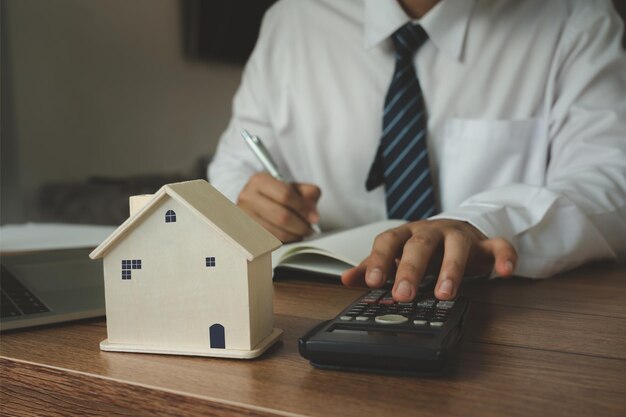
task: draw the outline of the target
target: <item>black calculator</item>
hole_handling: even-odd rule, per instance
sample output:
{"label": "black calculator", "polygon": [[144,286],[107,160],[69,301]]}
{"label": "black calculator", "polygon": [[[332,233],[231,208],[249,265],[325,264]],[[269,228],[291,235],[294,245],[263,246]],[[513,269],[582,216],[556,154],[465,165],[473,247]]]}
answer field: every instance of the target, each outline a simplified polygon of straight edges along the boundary
{"label": "black calculator", "polygon": [[371,291],[359,298],[332,320],[326,321],[313,328],[299,340],[299,353],[317,368],[405,374],[438,374],[443,372],[455,347],[460,340],[470,304],[466,298],[460,297],[452,301],[441,301],[436,299],[432,292],[420,293],[413,302],[399,303],[393,299],[389,290],[381,289]]}

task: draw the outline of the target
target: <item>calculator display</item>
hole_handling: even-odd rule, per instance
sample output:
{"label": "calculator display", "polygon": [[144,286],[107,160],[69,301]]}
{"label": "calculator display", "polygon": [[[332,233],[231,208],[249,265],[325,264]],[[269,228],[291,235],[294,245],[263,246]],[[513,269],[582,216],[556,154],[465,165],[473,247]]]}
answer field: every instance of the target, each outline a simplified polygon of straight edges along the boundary
{"label": "calculator display", "polygon": [[[393,331],[367,330],[344,329],[342,328],[333,328],[328,330],[329,332],[338,334],[353,335],[360,335],[390,337],[395,337],[412,338],[416,337],[414,333]],[[422,333],[420,336],[421,337],[425,336]]]}

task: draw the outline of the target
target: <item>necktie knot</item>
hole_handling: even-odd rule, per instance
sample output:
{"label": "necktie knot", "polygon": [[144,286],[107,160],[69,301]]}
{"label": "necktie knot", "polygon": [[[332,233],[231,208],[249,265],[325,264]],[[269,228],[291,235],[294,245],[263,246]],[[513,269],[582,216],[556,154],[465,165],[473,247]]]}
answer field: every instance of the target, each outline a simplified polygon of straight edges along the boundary
{"label": "necktie knot", "polygon": [[413,24],[409,22],[392,34],[392,38],[396,51],[398,59],[411,59],[415,53],[424,43],[428,39],[428,35],[421,26]]}

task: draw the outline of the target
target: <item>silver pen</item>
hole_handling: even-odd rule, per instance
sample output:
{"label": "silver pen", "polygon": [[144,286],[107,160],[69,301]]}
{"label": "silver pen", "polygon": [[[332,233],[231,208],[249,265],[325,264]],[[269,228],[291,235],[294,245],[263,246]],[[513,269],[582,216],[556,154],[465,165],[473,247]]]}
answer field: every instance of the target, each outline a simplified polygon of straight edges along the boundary
{"label": "silver pen", "polygon": [[[263,164],[264,169],[268,171],[272,177],[286,183],[285,178],[280,173],[275,162],[261,140],[256,136],[251,135],[247,130],[242,129],[241,134],[245,141],[259,161]],[[311,224],[311,227],[315,234],[320,234],[321,230],[318,224]]]}

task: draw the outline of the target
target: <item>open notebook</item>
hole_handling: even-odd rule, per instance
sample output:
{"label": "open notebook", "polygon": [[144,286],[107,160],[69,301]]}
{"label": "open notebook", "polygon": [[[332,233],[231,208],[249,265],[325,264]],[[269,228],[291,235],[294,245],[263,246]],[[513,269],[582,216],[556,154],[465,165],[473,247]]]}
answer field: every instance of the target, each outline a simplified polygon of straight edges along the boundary
{"label": "open notebook", "polygon": [[370,254],[374,238],[383,231],[404,224],[404,220],[386,220],[342,231],[326,234],[303,241],[284,245],[272,254],[272,267],[276,271],[277,266],[320,274],[335,276],[340,276],[343,271],[358,264]]}

